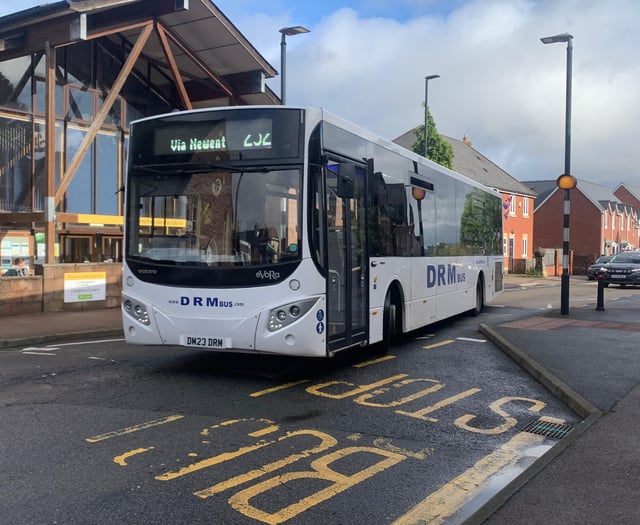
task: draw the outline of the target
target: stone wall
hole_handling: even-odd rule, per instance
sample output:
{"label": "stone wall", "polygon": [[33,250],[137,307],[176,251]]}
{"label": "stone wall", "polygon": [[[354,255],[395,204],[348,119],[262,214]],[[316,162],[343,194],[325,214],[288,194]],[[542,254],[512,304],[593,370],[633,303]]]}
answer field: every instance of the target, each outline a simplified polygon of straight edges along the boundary
{"label": "stone wall", "polygon": [[28,277],[0,277],[0,316],[5,315],[19,315],[40,312],[42,311],[42,276],[30,276]]}
{"label": "stone wall", "polygon": [[0,315],[16,315],[39,312],[76,311],[119,307],[121,302],[122,284],[122,267],[120,263],[71,263],[65,264],[36,265],[34,271],[35,275],[27,277],[0,277]]}

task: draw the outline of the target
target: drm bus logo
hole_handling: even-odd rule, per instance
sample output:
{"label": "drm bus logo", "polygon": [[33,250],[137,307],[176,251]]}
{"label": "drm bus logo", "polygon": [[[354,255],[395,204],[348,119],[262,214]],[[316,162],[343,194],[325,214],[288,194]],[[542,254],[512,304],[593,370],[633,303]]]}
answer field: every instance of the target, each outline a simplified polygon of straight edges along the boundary
{"label": "drm bus logo", "polygon": [[191,297],[185,296],[180,296],[180,305],[183,306],[208,307],[217,308],[233,308],[233,301],[229,301],[221,300],[217,297],[205,297],[195,296]]}
{"label": "drm bus logo", "polygon": [[449,264],[448,265],[441,264],[437,265],[427,265],[427,288],[432,288],[436,286],[445,286],[466,282],[466,274],[463,272],[458,272],[456,266]]}

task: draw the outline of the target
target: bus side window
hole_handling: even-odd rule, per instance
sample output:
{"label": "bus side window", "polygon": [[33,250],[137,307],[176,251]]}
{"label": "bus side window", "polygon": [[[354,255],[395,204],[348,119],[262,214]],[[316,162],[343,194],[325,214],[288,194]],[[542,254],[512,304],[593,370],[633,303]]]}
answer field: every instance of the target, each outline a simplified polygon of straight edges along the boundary
{"label": "bus side window", "polygon": [[408,238],[411,228],[408,223],[408,215],[406,193],[404,185],[400,183],[398,184],[387,184],[387,191],[389,202],[390,215],[392,220],[392,231],[393,255],[398,256],[408,256],[410,253]]}

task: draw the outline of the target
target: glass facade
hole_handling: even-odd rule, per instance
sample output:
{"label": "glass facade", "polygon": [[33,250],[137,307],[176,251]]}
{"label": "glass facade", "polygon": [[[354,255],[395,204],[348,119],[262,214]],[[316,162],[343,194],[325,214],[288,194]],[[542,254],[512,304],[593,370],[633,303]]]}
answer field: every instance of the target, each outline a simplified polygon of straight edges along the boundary
{"label": "glass facade", "polygon": [[[46,55],[42,51],[0,62],[0,211],[13,213],[30,212],[43,212],[46,198],[47,176],[45,128],[46,116]],[[118,217],[122,214],[121,192],[117,191],[123,185],[129,122],[142,117],[165,112],[181,105],[174,88],[169,92],[162,92],[154,86],[154,79],[166,79],[167,73],[142,57],[132,71],[92,142],[88,146],[81,162],[56,210],[57,214],[89,214]],[[119,74],[129,49],[105,37],[96,40],[84,41],[58,48],[55,52],[56,69],[55,102],[55,143],[54,179],[56,189],[72,162]],[[112,236],[104,255],[98,250],[95,258],[121,257],[121,250],[114,250],[119,233],[116,219],[104,221],[112,224],[111,230],[93,232]],[[59,261],[76,262],[73,253],[65,254],[66,248],[75,244],[56,236],[61,252]],[[64,223],[65,234],[73,234],[75,229],[82,229],[82,235],[94,224]],[[86,259],[86,250],[74,250],[79,258]],[[34,224],[37,231],[44,224]]]}

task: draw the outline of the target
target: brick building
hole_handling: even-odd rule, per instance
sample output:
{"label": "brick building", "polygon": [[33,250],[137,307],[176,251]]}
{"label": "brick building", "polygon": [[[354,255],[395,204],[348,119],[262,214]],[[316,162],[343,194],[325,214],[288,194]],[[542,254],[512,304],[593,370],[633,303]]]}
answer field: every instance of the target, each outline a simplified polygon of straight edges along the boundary
{"label": "brick building", "polygon": [[[611,255],[623,250],[638,248],[640,240],[637,211],[640,202],[626,186],[620,184],[615,194],[605,187],[585,180],[578,180],[577,187],[570,193],[570,246],[572,262],[570,273],[583,275],[588,267],[600,254]],[[524,182],[539,194],[536,200],[534,213],[536,225],[534,239],[535,246],[558,249],[562,248],[564,208],[564,191],[557,188],[555,180]]]}

